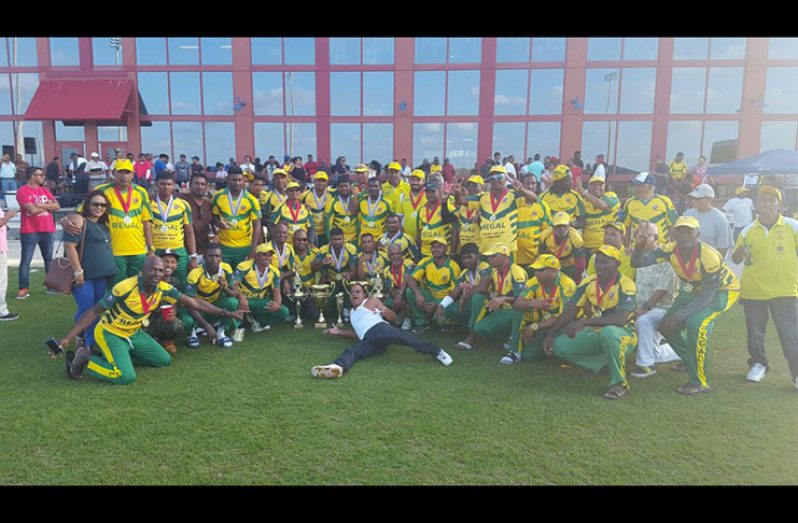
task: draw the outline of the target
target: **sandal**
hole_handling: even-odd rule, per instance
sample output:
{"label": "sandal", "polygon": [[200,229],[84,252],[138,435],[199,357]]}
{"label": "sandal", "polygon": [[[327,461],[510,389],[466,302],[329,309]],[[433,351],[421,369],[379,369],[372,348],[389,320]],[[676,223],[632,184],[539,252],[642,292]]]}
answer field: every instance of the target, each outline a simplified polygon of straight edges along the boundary
{"label": "sandal", "polygon": [[474,346],[471,345],[464,341],[460,341],[454,344],[454,348],[462,350],[473,350]]}
{"label": "sandal", "polygon": [[621,385],[613,385],[605,392],[603,396],[604,398],[613,400],[617,399],[621,399],[629,395],[629,389]]}
{"label": "sandal", "polygon": [[691,396],[695,396],[702,393],[709,393],[711,389],[708,387],[703,387],[694,383],[688,383],[678,388],[677,392],[681,394]]}

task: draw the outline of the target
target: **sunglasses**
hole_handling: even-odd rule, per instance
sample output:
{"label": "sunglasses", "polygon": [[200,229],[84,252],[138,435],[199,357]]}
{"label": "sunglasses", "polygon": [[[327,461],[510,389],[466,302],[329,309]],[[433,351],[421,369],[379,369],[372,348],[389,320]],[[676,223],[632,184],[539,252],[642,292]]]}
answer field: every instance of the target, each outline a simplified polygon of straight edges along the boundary
{"label": "sunglasses", "polygon": [[90,202],[90,204],[89,205],[93,207],[99,207],[103,208],[107,207],[107,205],[106,203],[98,202]]}

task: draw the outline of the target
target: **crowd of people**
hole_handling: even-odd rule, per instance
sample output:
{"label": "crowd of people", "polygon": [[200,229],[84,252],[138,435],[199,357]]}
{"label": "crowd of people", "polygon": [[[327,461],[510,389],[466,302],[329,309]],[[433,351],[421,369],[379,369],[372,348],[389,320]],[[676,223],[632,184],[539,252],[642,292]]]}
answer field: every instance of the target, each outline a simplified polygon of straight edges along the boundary
{"label": "crowd of people", "polygon": [[[312,367],[313,377],[340,378],[357,360],[383,352],[389,344],[407,345],[449,366],[452,356],[420,335],[431,328],[463,333],[456,350],[501,347],[497,361],[508,366],[551,356],[596,372],[607,367],[611,378],[603,397],[617,400],[630,394],[630,377],[647,378],[667,363],[689,375],[679,394],[696,395],[710,391],[708,356],[714,323],[742,297],[746,320],[751,381],[761,381],[768,368],[763,338],[769,313],[774,319],[794,383],[798,389],[798,221],[781,214],[783,196],[777,188],[760,185],[751,196],[741,187],[721,212],[713,206],[715,191],[705,172],[688,169],[681,153],[665,168],[639,174],[631,181],[635,194],[624,202],[607,188],[607,168],[601,155],[587,167],[578,152],[568,161],[536,155],[522,165],[499,153],[468,173],[436,158],[414,169],[404,160],[350,167],[342,156],[331,166],[286,156],[282,163],[245,158],[210,171],[182,156],[175,166],[165,154],[145,169],[147,158],[116,157],[96,186],[89,176],[86,196],[77,212],[63,218],[65,254],[74,270],[75,325],[59,344],[64,350],[78,337],[77,351],[67,351],[66,366],[69,377],[90,376],[118,384],[135,381],[134,365],[168,366],[180,343],[198,349],[204,337],[222,349],[234,347],[248,332],[261,333],[279,322],[317,321],[323,311],[328,335],[358,338],[334,363]],[[22,211],[23,263],[37,245],[51,256],[56,202],[42,168],[29,167],[17,196]],[[328,283],[331,289],[321,312],[313,299],[300,299],[296,288]],[[28,271],[21,268],[19,299],[28,297]],[[0,252],[4,252],[5,228],[0,226]],[[335,324],[340,316],[353,330]],[[2,302],[3,319],[13,317]],[[742,263],[741,277],[731,266]]]}

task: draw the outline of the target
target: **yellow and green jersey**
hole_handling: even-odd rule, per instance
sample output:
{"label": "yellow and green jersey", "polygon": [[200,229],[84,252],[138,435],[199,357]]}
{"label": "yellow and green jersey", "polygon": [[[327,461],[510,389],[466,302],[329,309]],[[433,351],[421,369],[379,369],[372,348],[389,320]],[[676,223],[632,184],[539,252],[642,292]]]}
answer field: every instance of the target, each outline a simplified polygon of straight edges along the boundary
{"label": "yellow and green jersey", "polygon": [[669,262],[681,282],[680,287],[681,292],[689,292],[697,294],[703,285],[718,286],[718,290],[725,291],[740,291],[740,282],[736,275],[724,261],[722,255],[712,247],[705,243],[699,241],[696,247],[695,262],[691,263],[692,255],[680,260],[675,241],[659,247],[649,255],[654,257],[658,263]]}
{"label": "yellow and green jersey", "polygon": [[[385,268],[390,265],[390,261],[387,255],[380,251],[375,249],[375,251],[363,261],[364,271],[369,279],[382,274]],[[356,255],[359,263],[364,253],[361,249]]]}
{"label": "yellow and green jersey", "polygon": [[633,313],[635,309],[635,303],[636,287],[634,281],[616,272],[614,282],[605,289],[600,287],[597,276],[589,276],[583,280],[576,290],[572,298],[579,310],[578,317],[593,317],[613,313],[616,309],[625,311],[629,313],[628,326],[634,324]]}
{"label": "yellow and green jersey", "polygon": [[490,191],[477,196],[468,197],[469,208],[478,210],[480,222],[480,250],[483,252],[489,249],[495,244],[501,242],[508,246],[512,254],[517,251],[517,225],[518,219],[519,197],[515,191],[506,189],[499,197],[494,197]]}
{"label": "yellow and green jersey", "polygon": [[186,283],[186,294],[210,303],[215,302],[220,296],[222,292],[222,286],[220,282],[224,280],[231,289],[236,284],[232,268],[229,264],[221,261],[218,271],[213,274],[209,274],[204,266],[198,267],[189,272]]}
{"label": "yellow and green jersey", "polygon": [[441,200],[434,206],[428,201],[420,210],[417,217],[417,230],[419,231],[420,249],[421,256],[431,256],[431,244],[434,239],[439,238],[443,234],[449,246],[447,250],[450,251],[452,242],[452,223],[445,223],[443,215],[443,206],[448,205],[447,210],[451,213],[453,208],[449,201],[445,202]]}
{"label": "yellow and green jersey", "polygon": [[367,194],[358,202],[358,224],[356,241],[359,245],[361,235],[370,232],[376,241],[381,237],[384,231],[386,218],[392,211],[391,205],[385,197],[381,196],[374,203]]}
{"label": "yellow and green jersey", "polygon": [[275,251],[271,260],[271,265],[277,269],[281,274],[294,269],[293,268],[295,263],[295,257],[292,244],[287,242],[283,244],[282,248],[279,248],[275,240],[271,240],[270,242]]}
{"label": "yellow and green jersey", "polygon": [[[621,256],[621,263],[618,269],[620,273],[630,279],[635,280],[635,269],[631,265],[631,255],[627,253],[625,247],[619,248]],[[595,275],[595,256],[591,256],[586,268],[586,274],[591,275]]]}
{"label": "yellow and green jersey", "polygon": [[275,190],[273,191],[262,191],[259,195],[259,202],[263,216],[270,218],[274,211],[288,200],[287,194],[281,194]]}
{"label": "yellow and green jersey", "polygon": [[672,161],[669,165],[669,172],[672,179],[678,181],[684,180],[689,169],[687,164],[685,161],[679,162]]}
{"label": "yellow and green jersey", "polygon": [[358,198],[354,195],[350,194],[349,198],[344,198],[340,195],[336,195],[333,200],[326,218],[326,233],[328,238],[331,230],[337,227],[343,230],[345,242],[351,242],[356,241],[356,219],[351,216],[349,212],[349,203],[351,198]]}
{"label": "yellow and green jersey", "polygon": [[447,296],[454,288],[456,284],[457,278],[461,271],[459,265],[452,259],[447,257],[440,267],[435,262],[432,256],[422,259],[414,271],[412,276],[421,287],[426,289],[434,296],[436,300],[441,300]]}
{"label": "yellow and green jersey", "polygon": [[411,191],[411,186],[405,181],[400,179],[399,184],[395,187],[388,181],[382,184],[381,188],[383,197],[387,200],[394,212],[399,208],[401,195],[408,195]]}
{"label": "yellow and green jersey", "polygon": [[312,271],[312,263],[318,256],[319,249],[314,246],[309,246],[307,253],[303,256],[302,256],[294,250],[295,265],[299,267],[299,273],[303,283],[310,285],[311,284],[317,283],[315,277],[316,273]]}
{"label": "yellow and green jersey", "polygon": [[344,273],[355,266],[357,259],[357,250],[355,246],[349,243],[345,242],[342,247],[341,251],[337,253],[331,244],[325,245],[318,250],[317,259],[323,259],[329,254],[332,258],[332,264],[325,265],[326,273],[329,281],[339,281],[343,279]]}
{"label": "yellow and green jersey", "polygon": [[425,206],[427,201],[426,193],[423,189],[417,194],[413,194],[411,190],[407,193],[400,193],[398,203],[398,207],[394,210],[397,214],[401,215],[403,232],[408,235],[414,238],[418,237],[418,215],[421,209]]}
{"label": "yellow and green jersey", "polygon": [[133,183],[126,192],[118,191],[115,185],[110,183],[97,186],[95,190],[103,193],[108,203],[108,224],[111,234],[111,245],[113,256],[123,256],[147,254],[147,248],[143,228],[143,222],[151,221],[152,217],[149,197],[146,190]]}
{"label": "yellow and green jersey", "polygon": [[383,271],[383,277],[389,284],[390,288],[397,290],[406,282],[406,277],[412,277],[414,269],[414,264],[406,259],[404,259],[402,264],[398,269],[389,264]]}
{"label": "yellow and green jersey", "polygon": [[548,205],[552,216],[558,212],[564,212],[569,215],[571,222],[573,222],[579,217],[585,214],[585,202],[581,195],[574,190],[572,188],[559,196],[550,190],[545,191],[540,197],[540,200]]}
{"label": "yellow and green jersey", "polygon": [[619,216],[619,220],[623,222],[626,227],[627,231],[631,231],[631,238],[634,238],[634,233],[638,225],[642,222],[646,221],[656,224],[659,232],[659,243],[667,243],[669,236],[669,229],[677,219],[677,213],[671,200],[667,196],[661,195],[655,195],[650,199],[645,201],[635,196],[628,199],[624,204]]}
{"label": "yellow and green jersey", "polygon": [[97,326],[111,333],[127,339],[138,331],[149,314],[158,310],[161,300],[168,297],[176,301],[180,298],[181,293],[171,285],[165,282],[159,282],[152,294],[143,296],[145,292],[141,276],[134,276],[121,281],[115,285],[99,302],[100,306],[105,309]]}
{"label": "yellow and green jersey", "polygon": [[461,206],[456,212],[458,227],[459,225],[459,242],[457,246],[458,255],[463,246],[469,243],[473,243],[480,246],[480,230],[479,213],[477,209],[471,208],[466,204]]}
{"label": "yellow and green jersey", "polygon": [[397,244],[401,247],[403,256],[406,259],[414,261],[417,253],[415,239],[401,231],[400,231],[392,237],[386,232],[381,237],[377,239],[378,249],[385,254],[388,255],[388,247],[392,244]]}
{"label": "yellow and green jersey", "polygon": [[550,287],[544,285],[535,277],[529,280],[519,296],[527,300],[544,300],[551,299],[551,305],[548,310],[544,311],[536,309],[528,310],[524,315],[524,319],[526,323],[538,323],[546,319],[545,314],[552,316],[559,316],[564,310],[566,306],[576,291],[577,287],[576,283],[568,276],[560,272],[554,285]]}
{"label": "yellow and green jersey", "polygon": [[280,272],[272,265],[268,265],[262,273],[253,260],[247,260],[238,264],[234,276],[237,282],[240,292],[247,298],[267,298],[274,299],[274,292],[280,292]]}
{"label": "yellow and green jersey", "polygon": [[315,227],[312,214],[306,206],[298,201],[298,208],[291,206],[290,202],[286,202],[276,209],[272,215],[271,220],[274,224],[278,224],[282,223],[286,225],[288,229],[288,243],[293,244],[293,236],[296,231],[302,229],[308,232]]}
{"label": "yellow and green jersey", "polygon": [[545,252],[552,254],[559,259],[562,268],[569,268],[574,266],[575,262],[575,254],[579,254],[580,250],[583,246],[583,241],[581,236],[577,230],[569,226],[567,237],[560,243],[558,243],[553,229],[549,229],[542,235],[540,243]]}
{"label": "yellow and green jersey", "polygon": [[530,205],[519,207],[518,212],[517,233],[518,233],[516,262],[521,265],[527,265],[533,263],[538,255],[541,238],[544,233],[551,229],[551,214],[550,210],[545,202],[535,202]]}
{"label": "yellow and green jersey", "polygon": [[602,210],[594,206],[589,199],[585,199],[584,206],[585,223],[583,233],[584,247],[592,251],[603,245],[604,225],[616,222],[620,208],[620,202],[617,196],[614,192],[605,192],[601,198],[610,208],[607,210]]}
{"label": "yellow and green jersey", "polygon": [[511,264],[507,271],[503,273],[495,268],[491,268],[490,277],[491,281],[487,289],[491,298],[510,296],[517,297],[523,289],[528,277],[526,271],[520,266],[515,264]]}
{"label": "yellow and green jersey", "polygon": [[250,247],[253,241],[254,233],[253,223],[262,218],[259,201],[243,188],[238,198],[233,198],[228,189],[223,189],[214,194],[211,202],[213,215],[222,218],[231,226],[227,229],[221,228],[218,233],[218,241],[223,246],[237,248]]}
{"label": "yellow and green jersey", "polygon": [[185,225],[191,224],[191,208],[188,202],[180,198],[172,197],[166,202],[160,201],[157,196],[151,203],[152,226],[152,235],[153,247],[157,249],[176,249],[185,247]]}
{"label": "yellow and green jersey", "polygon": [[318,236],[325,235],[325,217],[329,212],[335,197],[335,193],[333,189],[326,188],[322,195],[316,195],[315,188],[311,188],[299,199],[310,212],[312,216],[314,229]]}
{"label": "yellow and green jersey", "polygon": [[480,261],[476,269],[473,271],[467,268],[462,268],[456,283],[459,284],[463,283],[477,286],[483,277],[490,277],[491,266],[486,262]]}

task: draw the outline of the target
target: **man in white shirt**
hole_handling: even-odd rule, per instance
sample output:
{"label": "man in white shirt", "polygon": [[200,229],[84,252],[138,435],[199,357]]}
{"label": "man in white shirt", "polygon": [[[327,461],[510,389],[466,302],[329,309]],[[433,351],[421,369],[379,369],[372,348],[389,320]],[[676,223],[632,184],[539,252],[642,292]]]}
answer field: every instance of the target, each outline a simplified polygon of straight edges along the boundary
{"label": "man in white shirt", "polygon": [[253,176],[255,173],[255,166],[252,162],[251,156],[245,154],[244,160],[239,166],[243,173],[251,173]]}
{"label": "man in white shirt", "polygon": [[90,154],[90,161],[87,162],[86,170],[89,174],[89,190],[93,190],[97,186],[107,181],[108,165],[100,159],[100,155],[96,152]]}
{"label": "man in white shirt", "polygon": [[731,224],[733,228],[733,237],[735,241],[739,235],[741,230],[754,221],[755,205],[749,196],[750,192],[744,187],[739,187],[735,189],[735,196],[729,200],[723,205],[722,209],[729,216]]}
{"label": "man in white shirt", "polygon": [[407,165],[407,161],[406,158],[402,158],[401,161],[401,166],[402,168],[400,172],[403,180],[408,181],[411,173],[412,172],[411,168]]}
{"label": "man in white shirt", "polygon": [[517,174],[514,163],[514,154],[507,157],[504,167],[507,173],[508,177],[514,180],[517,178]]}

